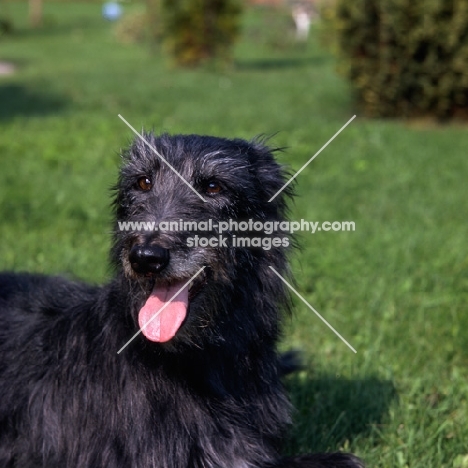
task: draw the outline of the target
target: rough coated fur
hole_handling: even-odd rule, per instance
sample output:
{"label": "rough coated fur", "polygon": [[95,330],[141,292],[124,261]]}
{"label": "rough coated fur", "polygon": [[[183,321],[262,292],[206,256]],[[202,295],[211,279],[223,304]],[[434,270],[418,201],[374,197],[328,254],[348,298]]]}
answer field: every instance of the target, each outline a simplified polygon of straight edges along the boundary
{"label": "rough coated fur", "polygon": [[[346,454],[316,455],[281,460],[278,454],[279,443],[290,420],[290,407],[279,378],[281,366],[276,350],[281,310],[287,308],[287,294],[280,279],[268,268],[271,264],[281,275],[287,275],[285,249],[188,247],[187,240],[194,232],[121,232],[116,223],[112,259],[117,274],[107,286],[94,287],[55,277],[4,273],[0,277],[0,468],[300,468],[363,467],[355,457]],[[284,196],[266,202],[284,183],[283,172],[263,143],[195,136],[156,136],[148,134],[147,138],[182,176],[207,200],[203,202],[150,150],[137,139],[126,153],[114,203],[118,221],[156,221],[245,219],[282,220],[285,209]],[[167,285],[188,279],[204,265],[205,269],[190,292],[188,315],[173,339],[165,343],[151,342],[141,334],[119,354],[116,353],[138,329],[138,313],[156,285]],[[150,185],[138,186],[142,176]],[[142,256],[151,255],[151,264]]]}

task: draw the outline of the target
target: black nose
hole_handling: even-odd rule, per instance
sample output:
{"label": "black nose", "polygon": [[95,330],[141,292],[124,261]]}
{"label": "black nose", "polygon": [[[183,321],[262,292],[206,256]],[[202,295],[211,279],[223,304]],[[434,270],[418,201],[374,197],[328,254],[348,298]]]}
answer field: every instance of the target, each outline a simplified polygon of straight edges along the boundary
{"label": "black nose", "polygon": [[158,273],[164,269],[168,265],[169,259],[169,250],[156,245],[151,245],[145,246],[136,244],[130,249],[129,259],[132,267],[135,272],[141,274]]}

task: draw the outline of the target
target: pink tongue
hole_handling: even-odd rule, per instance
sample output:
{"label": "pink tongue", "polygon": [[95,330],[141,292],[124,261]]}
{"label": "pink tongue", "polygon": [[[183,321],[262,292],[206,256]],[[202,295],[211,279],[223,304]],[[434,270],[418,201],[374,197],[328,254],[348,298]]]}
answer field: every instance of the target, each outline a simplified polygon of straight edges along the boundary
{"label": "pink tongue", "polygon": [[183,282],[178,282],[170,286],[155,286],[149,297],[139,313],[138,319],[140,328],[143,334],[150,340],[156,342],[164,342],[168,341],[174,337],[180,327],[186,316],[188,304],[188,286],[184,288],[177,294],[184,284]]}

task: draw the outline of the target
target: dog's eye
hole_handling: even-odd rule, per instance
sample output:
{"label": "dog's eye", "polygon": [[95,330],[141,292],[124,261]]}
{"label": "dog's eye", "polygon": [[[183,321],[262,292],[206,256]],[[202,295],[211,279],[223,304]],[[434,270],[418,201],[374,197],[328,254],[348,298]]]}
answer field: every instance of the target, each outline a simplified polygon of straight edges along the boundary
{"label": "dog's eye", "polygon": [[138,187],[143,191],[147,191],[151,190],[152,186],[153,185],[151,180],[147,177],[145,176],[138,178],[137,183]]}
{"label": "dog's eye", "polygon": [[205,190],[207,194],[214,195],[219,194],[222,190],[222,188],[220,184],[216,181],[209,181],[206,186],[206,188]]}

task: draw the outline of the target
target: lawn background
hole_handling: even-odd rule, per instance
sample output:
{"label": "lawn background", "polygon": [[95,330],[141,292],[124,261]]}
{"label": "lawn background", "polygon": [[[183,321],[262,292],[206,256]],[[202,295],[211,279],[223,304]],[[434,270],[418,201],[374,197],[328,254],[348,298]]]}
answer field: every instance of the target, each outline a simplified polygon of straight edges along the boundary
{"label": "lawn background", "polygon": [[[286,320],[282,349],[301,348],[307,367],[286,382],[296,408],[295,425],[286,452],[348,449],[362,456],[370,467],[468,467],[467,375],[468,355],[468,286],[467,223],[468,129],[464,124],[439,125],[429,121],[370,121],[359,117],[297,178],[297,198],[290,218],[317,221],[355,221],[356,232],[300,234],[301,249],[291,260],[298,291],[358,350],[355,355],[298,300],[293,318]],[[249,138],[259,134],[272,135],[271,144],[287,148],[278,158],[296,171],[354,114],[350,89],[336,73],[334,59],[319,43],[316,29],[306,46],[295,45],[281,29],[287,18],[278,19],[277,32],[270,26],[263,10],[249,10],[235,56],[235,66],[224,70],[178,70],[169,68],[166,60],[143,45],[118,43],[111,25],[100,18],[100,4],[45,3],[47,28],[36,33],[26,28],[27,5],[9,2],[8,8],[17,29],[15,35],[0,39],[0,59],[12,61],[19,67],[15,75],[0,78],[0,268],[64,274],[93,282],[105,282],[110,276],[107,260],[110,226],[110,190],[116,179],[120,151],[133,136],[116,115],[120,113],[138,129]]]}

